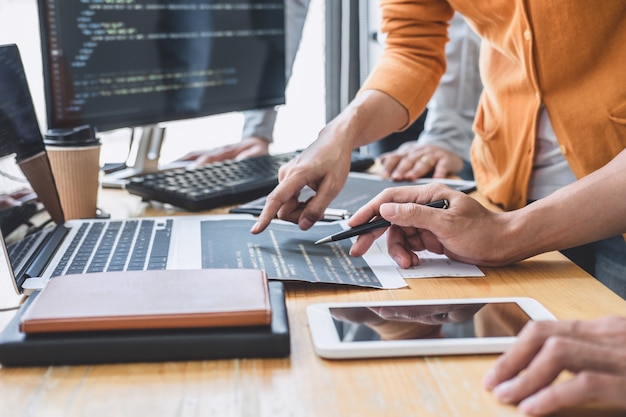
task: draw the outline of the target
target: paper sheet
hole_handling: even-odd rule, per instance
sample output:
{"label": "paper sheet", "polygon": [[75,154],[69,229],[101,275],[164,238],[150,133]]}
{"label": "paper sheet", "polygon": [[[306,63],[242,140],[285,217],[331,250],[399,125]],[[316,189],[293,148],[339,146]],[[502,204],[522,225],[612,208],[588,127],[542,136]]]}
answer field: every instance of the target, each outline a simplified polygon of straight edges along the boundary
{"label": "paper sheet", "polygon": [[420,265],[407,269],[399,268],[393,259],[388,255],[387,249],[386,239],[384,235],[379,238],[364,256],[364,258],[377,276],[385,276],[399,274],[403,279],[420,278],[445,277],[481,277],[485,275],[477,266],[464,263],[450,259],[445,255],[441,255],[426,251],[415,252],[419,255]]}
{"label": "paper sheet", "polygon": [[348,252],[353,242],[349,239],[321,245],[313,245],[316,240],[342,230],[347,227],[345,223],[318,223],[307,231],[300,230],[296,224],[280,221],[273,221],[265,232],[254,236],[248,232],[255,220],[246,216],[227,215],[223,216],[211,216],[202,222],[202,268],[263,268],[271,279],[341,284],[390,289],[407,287],[406,278],[413,278],[443,276],[482,276],[482,272],[476,267],[449,260],[444,256],[426,253],[420,266],[405,270],[399,268],[387,253],[384,237],[378,240],[363,258],[351,257]]}

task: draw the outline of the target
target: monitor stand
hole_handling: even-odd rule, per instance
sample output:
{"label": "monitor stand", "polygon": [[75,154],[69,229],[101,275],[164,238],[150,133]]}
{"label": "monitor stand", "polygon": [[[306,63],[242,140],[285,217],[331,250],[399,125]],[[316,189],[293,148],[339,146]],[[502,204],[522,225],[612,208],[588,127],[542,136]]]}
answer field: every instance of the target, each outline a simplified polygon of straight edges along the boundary
{"label": "monitor stand", "polygon": [[[165,127],[156,125],[150,125],[142,127],[133,128],[130,150],[123,169],[104,174],[101,178],[101,186],[107,188],[123,188],[131,177],[182,167],[188,164],[188,162],[179,164],[173,163],[166,166],[159,166],[158,162],[165,134]],[[139,140],[134,139],[140,134]]]}

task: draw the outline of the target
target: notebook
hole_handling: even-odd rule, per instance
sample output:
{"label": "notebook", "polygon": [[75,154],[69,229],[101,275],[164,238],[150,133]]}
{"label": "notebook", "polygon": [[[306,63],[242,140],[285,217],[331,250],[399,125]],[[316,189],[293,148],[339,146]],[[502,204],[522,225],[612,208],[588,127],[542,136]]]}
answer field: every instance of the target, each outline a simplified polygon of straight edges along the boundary
{"label": "notebook", "polygon": [[271,307],[269,301],[267,276],[265,271],[257,269],[203,269],[197,270],[132,271],[96,273],[81,275],[66,275],[52,279],[40,293],[37,298],[23,315],[20,324],[20,331],[27,333],[40,333],[109,330],[133,330],[180,328],[254,326],[270,325]]}

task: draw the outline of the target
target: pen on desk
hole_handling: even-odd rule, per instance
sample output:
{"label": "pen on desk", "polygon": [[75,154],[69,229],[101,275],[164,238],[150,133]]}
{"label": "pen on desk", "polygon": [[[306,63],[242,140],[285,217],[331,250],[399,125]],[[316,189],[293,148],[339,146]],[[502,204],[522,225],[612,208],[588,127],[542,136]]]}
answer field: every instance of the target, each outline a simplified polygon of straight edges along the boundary
{"label": "pen on desk", "polygon": [[[345,239],[363,234],[382,228],[390,226],[391,224],[388,220],[382,218],[356,226],[347,230],[343,231],[321,239],[315,242],[315,245],[342,240]],[[425,204],[425,205],[429,207],[447,209],[449,204],[448,200],[442,199],[444,200],[439,200]]]}
{"label": "pen on desk", "polygon": [[[324,212],[324,217],[321,219],[324,221],[329,221],[344,220],[350,217],[350,213],[348,210],[328,208]],[[250,214],[255,216],[259,216],[261,214],[263,207],[252,207],[240,206],[234,208],[229,211],[229,213],[242,214]]]}

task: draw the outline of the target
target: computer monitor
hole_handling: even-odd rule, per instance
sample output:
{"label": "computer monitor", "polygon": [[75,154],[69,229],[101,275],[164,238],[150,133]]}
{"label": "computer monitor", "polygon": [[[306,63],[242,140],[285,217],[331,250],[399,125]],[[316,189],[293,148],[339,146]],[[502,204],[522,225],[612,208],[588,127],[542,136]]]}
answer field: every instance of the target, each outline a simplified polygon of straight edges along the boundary
{"label": "computer monitor", "polygon": [[256,108],[275,106],[285,102],[284,0],[70,0],[38,0],[40,20],[48,129],[61,129],[90,124],[100,132],[121,128],[141,128],[142,137],[135,149],[138,154],[129,156],[136,164],[118,177],[135,175],[155,170],[164,132],[159,123]]}

